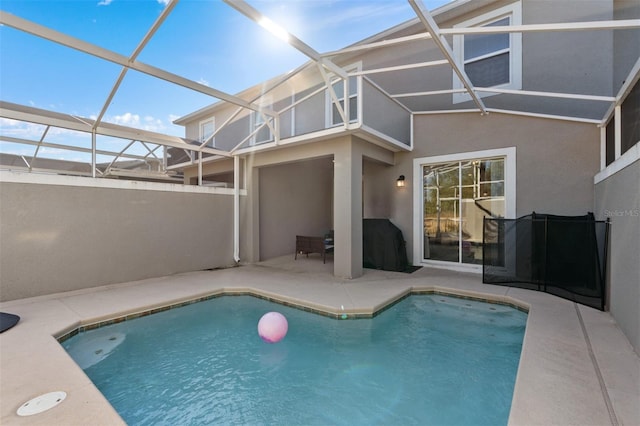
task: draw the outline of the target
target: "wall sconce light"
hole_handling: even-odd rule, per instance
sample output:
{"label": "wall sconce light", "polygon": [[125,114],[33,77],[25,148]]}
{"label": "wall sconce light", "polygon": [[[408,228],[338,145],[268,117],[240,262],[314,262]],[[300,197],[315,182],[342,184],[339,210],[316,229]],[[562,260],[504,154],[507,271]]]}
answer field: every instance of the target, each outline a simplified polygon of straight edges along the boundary
{"label": "wall sconce light", "polygon": [[404,175],[400,175],[397,180],[396,182],[396,186],[399,187],[405,187],[405,177]]}

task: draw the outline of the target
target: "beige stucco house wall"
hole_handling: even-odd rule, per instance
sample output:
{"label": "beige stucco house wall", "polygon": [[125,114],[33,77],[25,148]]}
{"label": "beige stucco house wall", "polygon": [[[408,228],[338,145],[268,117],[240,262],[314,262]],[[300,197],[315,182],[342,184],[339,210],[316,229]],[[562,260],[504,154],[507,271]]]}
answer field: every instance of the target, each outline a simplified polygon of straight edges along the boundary
{"label": "beige stucco house wall", "polygon": [[[420,115],[420,109],[465,110],[474,106],[471,101],[459,102],[450,94],[402,100],[414,110],[414,115],[388,95],[453,87],[453,73],[449,67],[428,67],[383,73],[350,79],[350,86],[359,88],[358,121],[345,130],[331,126],[326,120],[330,108],[326,91],[315,92],[323,80],[312,66],[269,95],[268,105],[277,110],[298,99],[307,99],[289,111],[281,124],[287,131],[280,136],[285,143],[272,142],[267,150],[277,150],[277,165],[312,158],[314,154],[297,154],[318,149],[314,145],[330,146],[345,135],[355,134],[362,143],[387,150],[394,159],[383,166],[365,162],[365,173],[349,178],[359,181],[362,214],[353,218],[357,221],[363,217],[391,217],[402,230],[411,253],[413,233],[412,217],[414,208],[409,192],[417,189],[394,190],[393,183],[401,173],[410,181],[413,176],[409,165],[415,158],[499,148],[515,147],[517,151],[517,215],[534,211],[558,214],[582,214],[593,209],[593,191],[590,180],[599,169],[600,132],[594,124],[492,113],[484,117],[477,113]],[[528,33],[522,36],[522,90],[589,92],[611,95],[612,90],[613,34],[569,33]],[[553,4],[526,1],[481,1],[461,6],[435,17],[441,28],[449,28],[495,10],[513,10],[520,14],[523,24],[570,21],[613,19],[614,10],[610,2],[586,1],[577,9],[568,2]],[[441,52],[428,40],[418,40],[399,46],[389,46],[371,51],[350,53],[332,58],[339,65],[364,70],[443,58]],[[508,108],[539,112],[538,104],[555,114],[601,116],[607,104],[562,100],[550,103],[535,97],[514,98],[507,94],[482,98],[487,105],[496,109]],[[179,120],[186,128],[187,136],[197,137],[201,121],[213,117],[217,124],[224,123],[237,108],[221,103],[196,112]],[[238,116],[233,125],[216,136],[216,146],[234,147],[250,134],[253,112]],[[259,191],[255,197],[263,207],[267,196],[277,196],[276,172],[272,170],[248,183],[248,192]],[[425,29],[416,21],[363,42],[409,35]],[[205,163],[202,174],[212,179],[233,168],[230,159],[218,163]],[[251,259],[264,259],[283,252],[290,242],[277,249],[261,241]],[[280,219],[260,208],[254,238],[270,233],[260,229]],[[254,145],[255,150],[243,155],[253,145],[248,141],[238,152],[246,165],[253,164],[248,158],[261,158],[260,145]],[[323,180],[339,187],[344,187],[328,169]],[[277,172],[284,182],[296,179],[283,177],[295,166],[288,165]],[[195,167],[185,169],[185,179],[192,183],[197,171]],[[241,94],[248,100],[259,94],[255,87]],[[305,142],[301,148],[289,144],[288,140]],[[246,173],[258,176],[251,166],[247,166]],[[336,155],[336,149],[324,149],[329,156]],[[252,188],[263,179],[266,188]],[[338,196],[335,192],[324,190],[320,194]],[[306,205],[303,193],[300,200],[291,202]],[[322,219],[319,227],[326,228],[328,219]],[[328,202],[328,208],[336,209],[337,202]],[[353,271],[345,276],[357,276]],[[577,55],[579,60],[569,59]]]}
{"label": "beige stucco house wall", "polygon": [[[595,184],[595,210],[597,217],[609,219],[611,223],[609,279],[609,304],[611,313],[625,333],[636,350],[640,353],[640,270],[638,266],[640,262],[640,158],[623,168]],[[636,150],[635,157],[639,156],[638,149],[640,145],[627,154],[629,158]]]}

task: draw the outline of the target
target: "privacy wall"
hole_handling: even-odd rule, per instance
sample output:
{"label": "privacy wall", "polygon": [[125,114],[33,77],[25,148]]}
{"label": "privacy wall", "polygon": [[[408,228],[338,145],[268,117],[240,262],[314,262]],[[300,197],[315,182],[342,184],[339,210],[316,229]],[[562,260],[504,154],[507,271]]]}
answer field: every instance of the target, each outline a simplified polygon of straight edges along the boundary
{"label": "privacy wall", "polygon": [[[640,354],[640,280],[640,211],[640,159],[630,164],[595,185],[595,214],[598,219],[609,219],[611,223],[609,282],[610,289],[609,302],[609,309],[618,324],[634,347],[636,352]],[[640,152],[640,144],[636,145],[631,151]],[[634,154],[630,151],[627,155]]]}
{"label": "privacy wall", "polygon": [[233,265],[233,195],[210,188],[186,187],[178,185],[138,182],[108,182],[100,186],[87,186],[87,182],[104,182],[83,178],[60,176],[45,176],[59,184],[8,182],[4,178],[0,185],[0,299],[4,301],[179,273]]}

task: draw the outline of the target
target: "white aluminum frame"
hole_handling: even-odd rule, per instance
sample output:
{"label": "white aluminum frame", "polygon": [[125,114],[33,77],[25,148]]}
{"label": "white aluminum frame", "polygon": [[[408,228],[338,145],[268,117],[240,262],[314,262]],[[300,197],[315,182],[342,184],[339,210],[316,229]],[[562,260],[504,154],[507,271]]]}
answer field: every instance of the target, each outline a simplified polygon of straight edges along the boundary
{"label": "white aluminum frame", "polygon": [[[464,92],[468,94],[482,114],[494,112],[594,123],[604,128],[612,118],[616,121],[616,158],[620,157],[620,106],[640,76],[640,57],[616,97],[474,87],[444,36],[453,35],[501,33],[518,34],[530,32],[635,29],[640,28],[640,19],[629,20],[523,25],[512,25],[505,27],[451,28],[441,29],[420,0],[407,0],[427,32],[392,39],[369,42],[322,54],[283,29],[276,28],[272,21],[243,0],[223,0],[227,4],[258,24],[273,32],[311,60],[295,70],[271,81],[261,94],[248,101],[183,77],[138,61],[137,57],[176,6],[179,0],[170,0],[131,55],[125,56],[5,12],[0,10],[0,25],[4,25],[121,66],[121,71],[110,91],[96,120],[61,114],[0,101],[0,117],[41,124],[47,126],[38,142],[3,135],[0,140],[35,145],[36,149],[30,161],[22,157],[28,171],[35,171],[34,162],[41,148],[50,146],[91,153],[91,175],[97,178],[96,156],[104,154],[115,156],[110,166],[119,158],[158,158],[155,153],[159,146],[172,147],[198,153],[198,179],[202,183],[202,163],[228,157],[234,157],[234,259],[239,262],[239,196],[242,192],[239,187],[240,155],[306,141],[310,138],[323,138],[346,132],[362,131],[362,78],[372,74],[443,65],[449,65],[465,87],[459,91],[454,88],[392,95],[382,92],[411,112],[411,124],[416,114],[457,113],[469,111],[411,111],[397,100],[401,98]],[[264,117],[264,124],[247,137],[249,138],[266,124],[273,133],[274,142],[242,149],[245,139],[229,151],[217,150],[205,146],[207,141],[199,145],[185,139],[102,122],[104,115],[130,69],[212,97],[239,107],[220,127],[214,129],[213,138],[243,111],[248,109]],[[567,117],[518,111],[488,109],[482,101],[480,93],[505,93],[524,96],[540,96],[606,102],[612,103],[605,116],[599,121],[581,117]],[[356,54],[367,50],[384,48],[410,42],[430,40],[439,48],[445,59],[348,73],[331,59],[337,56]],[[311,135],[293,135],[284,141],[280,140],[279,115],[296,107],[300,103],[323,90],[327,90],[343,119],[344,127],[324,129]],[[326,85],[277,112],[260,106],[260,98],[311,65],[316,65]],[[91,149],[45,142],[48,129],[53,126],[88,133],[91,137]],[[118,153],[97,149],[97,134],[130,140],[130,144]],[[349,118],[349,76],[356,76],[358,81],[358,123],[351,125]],[[342,109],[326,72],[332,73],[344,81],[345,102]],[[511,148],[513,164],[505,162],[505,176],[513,174],[505,184],[515,187],[515,148]],[[125,153],[137,140],[149,151],[144,157]],[[416,172],[421,158],[414,161],[414,187],[418,188],[421,174]],[[438,9],[443,12],[452,10],[465,1],[451,3]],[[637,145],[624,158],[638,158],[640,150]],[[490,150],[459,155],[488,156]],[[507,214],[515,215],[515,203],[513,209],[507,208]],[[414,136],[412,124],[410,136],[412,149]],[[391,34],[394,30],[387,30],[378,37]],[[203,159],[203,153],[213,154],[211,158]],[[389,139],[387,135],[377,134],[372,136]],[[414,198],[414,209],[421,204]],[[156,144],[155,148],[150,148],[147,143]],[[414,254],[422,251],[414,247]],[[166,151],[163,160],[166,165]],[[364,131],[374,132],[371,128]]]}
{"label": "white aluminum frame", "polygon": [[473,85],[463,68],[456,62],[454,52],[449,44],[442,35],[438,26],[432,16],[429,14],[421,0],[408,0],[419,19],[431,35],[431,39],[438,47],[449,62],[451,67],[462,83],[470,96],[482,114],[486,114],[486,107],[474,89]]}
{"label": "white aluminum frame", "polygon": [[[464,34],[509,34],[509,48],[504,50],[509,51],[509,81],[494,87],[498,88],[518,90],[522,88],[522,33],[511,31],[505,31],[505,28],[521,27],[522,17],[522,6],[520,1],[518,1],[475,17],[454,26],[453,30],[460,28],[464,29],[462,33],[453,33],[454,52],[455,58],[463,69],[465,68],[464,49]],[[453,93],[453,103],[460,103],[470,100],[466,94]],[[509,18],[510,25],[505,26],[485,26],[491,23],[505,18]],[[452,87],[456,89],[463,86],[454,74]],[[497,94],[494,92],[483,91],[483,96],[491,96]],[[504,51],[497,51],[485,56],[490,57]],[[475,30],[482,29],[479,31],[467,32],[471,29]],[[489,31],[495,28],[499,29],[496,31]]]}
{"label": "white aluminum frame", "polygon": [[[594,123],[590,118],[561,116],[510,110],[486,109],[480,98],[482,94],[510,94],[520,96],[536,96],[612,103],[599,125],[604,127],[610,121],[629,90],[638,79],[640,72],[640,58],[616,97],[475,87],[469,81],[444,36],[457,36],[473,34],[584,31],[640,29],[640,19],[636,19],[481,27],[439,28],[421,0],[407,0],[418,18],[382,33],[375,39],[334,51],[320,53],[290,33],[262,24],[269,19],[243,0],[224,0],[227,4],[252,20],[278,35],[311,60],[290,72],[268,82],[261,94],[248,101],[138,61],[138,56],[178,3],[178,0],[170,0],[130,56],[125,56],[2,11],[0,11],[0,24],[16,29],[122,66],[121,72],[111,89],[96,120],[83,119],[76,117],[62,119],[44,114],[44,118],[34,119],[35,111],[26,114],[11,104],[3,102],[0,114],[5,117],[88,132],[92,134],[92,156],[95,176],[95,155],[114,155],[120,158],[137,158],[125,152],[116,153],[97,149],[95,135],[100,134],[176,147],[192,152],[207,152],[215,155],[214,159],[238,155],[246,150],[241,143],[229,151],[216,150],[208,151],[206,146],[198,147],[183,139],[147,134],[138,130],[101,122],[110,103],[130,68],[151,76],[210,96],[237,106],[237,110],[221,125],[215,128],[214,137],[244,110],[248,109],[257,114],[264,114],[265,122],[273,134],[276,145],[280,143],[279,126],[279,115],[293,108],[312,95],[296,101],[278,112],[260,107],[260,98],[311,65],[316,65],[322,74],[332,73],[345,80],[345,89],[348,90],[348,76],[367,76],[367,75],[448,64],[464,84],[462,89],[448,89],[409,93],[387,94],[393,100],[411,97],[466,93],[473,99],[481,113],[496,112],[546,118]],[[337,65],[332,58],[411,42],[432,40],[442,52],[444,60],[408,64],[348,73],[345,68]],[[394,30],[405,28],[418,21],[425,27],[426,32],[384,40],[379,38],[393,35]],[[24,160],[31,168],[40,148],[51,145],[44,140],[46,133],[37,147],[31,162]],[[349,124],[348,101],[342,109],[337,103],[344,124]],[[457,113],[461,110],[441,110],[437,111],[410,111],[415,114]],[[437,12],[451,11],[459,4],[455,2],[440,8]],[[336,98],[329,83],[318,91],[327,90],[335,103]],[[296,135],[294,130],[286,144],[305,139]],[[61,148],[86,152],[86,148],[56,145]],[[9,137],[2,140],[23,143]],[[358,92],[360,105],[362,101],[362,94]],[[346,125],[344,131],[354,127]],[[211,157],[202,161],[212,161]]]}
{"label": "white aluminum frame", "polygon": [[432,260],[427,260],[422,257],[424,241],[423,234],[423,196],[422,167],[427,164],[434,164],[487,158],[504,157],[504,181],[505,217],[515,217],[516,213],[517,191],[517,181],[516,147],[509,147],[505,148],[466,152],[428,157],[414,158],[413,164],[413,265],[432,265],[449,269],[474,272],[482,272],[482,265],[449,262]]}

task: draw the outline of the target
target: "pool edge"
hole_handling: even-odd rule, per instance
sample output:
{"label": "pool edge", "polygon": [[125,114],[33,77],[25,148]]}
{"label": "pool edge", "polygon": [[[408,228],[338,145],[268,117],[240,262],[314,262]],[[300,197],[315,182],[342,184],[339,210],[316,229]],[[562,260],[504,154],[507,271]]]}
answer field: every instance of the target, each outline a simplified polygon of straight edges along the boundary
{"label": "pool edge", "polygon": [[370,309],[340,309],[281,295],[277,293],[264,291],[253,288],[224,288],[190,297],[180,298],[139,309],[116,313],[112,315],[94,318],[79,322],[52,336],[61,343],[81,332],[95,329],[178,308],[224,296],[251,296],[289,307],[339,320],[370,319],[380,314],[406,298],[415,295],[426,295],[430,294],[443,295],[494,304],[499,304],[513,308],[528,314],[530,310],[530,305],[513,297],[480,292],[476,292],[437,286],[418,286],[402,290]]}

